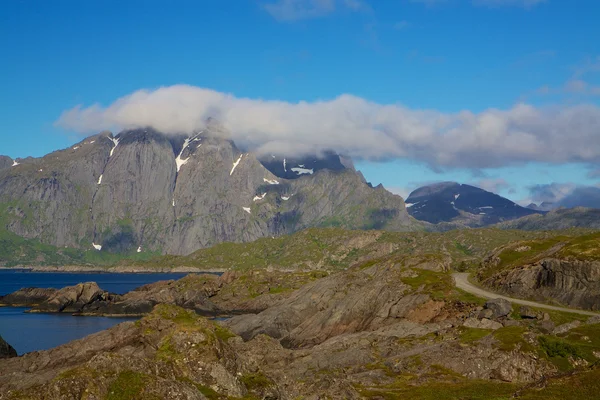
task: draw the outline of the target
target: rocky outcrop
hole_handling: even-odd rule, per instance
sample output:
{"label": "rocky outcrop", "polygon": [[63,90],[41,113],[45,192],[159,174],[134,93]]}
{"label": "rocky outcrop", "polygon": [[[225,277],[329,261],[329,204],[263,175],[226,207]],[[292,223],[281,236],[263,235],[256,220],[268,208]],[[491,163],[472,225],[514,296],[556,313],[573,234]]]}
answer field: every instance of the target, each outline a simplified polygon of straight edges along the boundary
{"label": "rocky outcrop", "polygon": [[[428,294],[422,293],[403,283],[401,278],[410,276],[410,271],[385,262],[366,269],[354,268],[348,271],[335,274],[308,284],[296,291],[288,298],[256,315],[244,315],[232,318],[226,322],[227,326],[246,340],[261,334],[265,334],[278,339],[287,347],[295,348],[317,345],[334,336],[363,331],[371,331],[390,326],[401,321],[417,321],[421,323],[443,320],[447,317],[443,301],[432,301]],[[404,325],[397,328],[403,331]]]}
{"label": "rocky outcrop", "polygon": [[0,336],[0,359],[10,358],[15,357],[17,357],[17,353],[15,349],[9,344]]}
{"label": "rocky outcrop", "polygon": [[537,262],[497,273],[483,282],[487,286],[514,297],[523,298],[528,298],[540,301],[555,301],[568,306],[592,310],[600,310],[600,261],[586,261],[569,258],[545,258]]}
{"label": "rocky outcrop", "polygon": [[5,296],[0,296],[0,305],[19,307],[33,307],[45,302],[53,296],[58,290],[51,288],[24,288]]}
{"label": "rocky outcrop", "polygon": [[9,168],[13,165],[13,160],[9,157],[0,155],[0,170],[4,169]]}
{"label": "rocky outcrop", "polygon": [[187,399],[222,398],[253,398],[276,399],[313,398],[349,399],[372,398],[369,387],[401,388],[408,376],[412,385],[428,385],[438,376],[441,380],[462,376],[461,385],[469,384],[464,378],[501,380],[512,382],[530,382],[553,370],[546,361],[536,356],[516,351],[507,352],[497,349],[491,335],[476,343],[465,344],[456,339],[457,331],[450,322],[420,323],[406,320],[374,330],[335,336],[311,348],[293,350],[282,347],[279,341],[262,334],[245,341],[228,330],[189,311],[174,306],[158,305],[149,316],[137,322],[125,322],[108,330],[51,350],[32,353],[0,363],[0,398],[56,399],[73,398],[105,398],[125,392],[128,398],[164,398]]}
{"label": "rocky outcrop", "polygon": [[189,275],[179,280],[162,281],[143,286],[124,295],[110,298],[100,297],[88,303],[79,311],[80,315],[125,316],[140,316],[151,312],[156,304],[170,304],[193,310],[202,315],[216,315],[228,312],[222,310],[209,299],[218,292],[217,276],[211,275]]}
{"label": "rocky outcrop", "polygon": [[30,312],[52,312],[57,313],[61,312],[70,313],[76,313],[82,310],[84,306],[100,298],[108,296],[108,293],[103,291],[95,282],[90,282],[86,283],[81,283],[74,286],[66,287],[51,294],[47,299],[31,309]]}
{"label": "rocky outcrop", "polygon": [[313,226],[335,226],[363,229],[407,230],[418,224],[408,216],[402,199],[380,187],[374,188],[367,184],[359,173],[337,162],[335,170],[325,168],[288,179],[273,175],[253,153],[243,152],[233,143],[207,130],[191,137],[163,135],[150,129],[139,129],[115,135],[105,132],[88,138],[70,148],[0,171],[0,213],[7,221],[7,229],[20,236],[35,239],[62,248],[66,246],[92,250],[131,253],[153,251],[171,254],[184,254],[222,242],[248,242],[263,237],[277,236]]}

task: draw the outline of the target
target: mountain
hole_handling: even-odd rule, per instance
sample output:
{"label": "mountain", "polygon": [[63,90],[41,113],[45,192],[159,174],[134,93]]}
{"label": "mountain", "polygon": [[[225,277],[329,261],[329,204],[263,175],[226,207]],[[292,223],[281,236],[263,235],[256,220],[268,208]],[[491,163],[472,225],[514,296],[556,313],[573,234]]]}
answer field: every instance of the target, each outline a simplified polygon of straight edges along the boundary
{"label": "mountain", "polygon": [[370,188],[360,173],[343,165],[340,156],[328,153],[325,159],[290,160],[290,168],[276,169],[272,163],[259,160],[255,154],[243,152],[231,141],[209,129],[190,137],[165,135],[149,128],[124,131],[114,137],[109,131],[88,138],[67,149],[57,151],[40,158],[19,159],[19,165],[4,157],[0,171],[0,228],[25,238],[56,246],[117,252],[156,252],[172,254],[184,254],[222,242],[247,242],[263,237],[277,236],[314,226],[335,226],[353,229],[369,229],[408,230],[420,224],[409,217],[401,197],[389,193],[382,187]]}
{"label": "mountain", "polygon": [[443,182],[419,188],[412,192],[406,200],[406,204],[409,214],[419,220],[435,224],[447,222],[451,222],[455,224],[474,227],[479,226],[484,226],[533,214],[540,213],[540,211],[524,208],[509,200],[498,195],[473,186],[451,182]]}
{"label": "mountain", "polygon": [[0,155],[0,170],[8,168],[12,166],[14,162],[13,161],[10,157]]}
{"label": "mountain", "polygon": [[577,228],[600,229],[600,209],[577,207],[572,209],[565,208],[555,209],[543,215],[536,214],[510,221],[503,222],[497,225],[500,229],[512,229],[527,230],[531,231],[536,230],[560,230],[572,228]]}

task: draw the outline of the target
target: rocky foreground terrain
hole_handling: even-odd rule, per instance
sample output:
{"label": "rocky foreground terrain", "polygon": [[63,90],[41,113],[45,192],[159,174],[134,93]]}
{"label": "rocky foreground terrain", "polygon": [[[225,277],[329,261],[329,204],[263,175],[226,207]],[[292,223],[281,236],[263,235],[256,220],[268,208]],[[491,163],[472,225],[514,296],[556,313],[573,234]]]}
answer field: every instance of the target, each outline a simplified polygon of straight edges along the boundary
{"label": "rocky foreground terrain", "polygon": [[[512,305],[504,300],[484,300],[456,289],[450,273],[456,268],[478,268],[484,279],[489,262],[510,248],[522,255],[533,249],[532,243],[568,243],[561,247],[561,257],[582,257],[595,235],[538,233],[524,240],[507,238],[498,250],[485,250],[503,240],[477,240],[477,231],[472,232],[470,249],[457,246],[450,252],[447,245],[458,239],[454,234],[431,234],[428,244],[414,247],[401,236],[393,240],[381,232],[348,232],[345,236],[334,230],[301,232],[317,243],[322,252],[307,252],[304,262],[283,271],[281,260],[289,256],[300,257],[294,248],[280,248],[277,241],[262,249],[268,266],[239,266],[222,275],[191,275],[177,281],[158,282],[123,295],[109,294],[91,282],[59,290],[25,289],[0,299],[3,304],[28,305],[35,312],[63,312],[91,315],[144,315],[140,321],[122,323],[113,328],[48,351],[36,352],[0,361],[0,399],[350,399],[357,398],[402,399],[593,399],[600,389],[600,318]],[[245,244],[228,246],[228,255],[235,247],[252,260]],[[226,321],[212,321],[205,316],[230,315]],[[540,255],[559,255],[537,246]],[[446,250],[445,257],[434,256],[435,249]],[[481,266],[472,266],[472,259],[484,260]]]}

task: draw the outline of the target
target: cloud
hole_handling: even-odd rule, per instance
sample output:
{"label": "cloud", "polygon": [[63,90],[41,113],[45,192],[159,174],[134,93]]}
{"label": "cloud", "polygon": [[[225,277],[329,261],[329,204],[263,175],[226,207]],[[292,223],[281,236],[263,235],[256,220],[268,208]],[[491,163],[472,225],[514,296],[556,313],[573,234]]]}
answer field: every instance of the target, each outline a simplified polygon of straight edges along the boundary
{"label": "cloud", "polygon": [[490,178],[488,179],[482,179],[478,181],[472,183],[472,185],[483,189],[490,192],[497,193],[504,189],[508,189],[512,186],[504,179],[500,178]]}
{"label": "cloud", "polygon": [[338,8],[347,9],[353,11],[361,11],[370,9],[367,3],[361,0],[279,0],[275,2],[263,4],[264,9],[277,20],[283,22],[290,22],[300,20],[316,18],[322,17],[332,13]]}
{"label": "cloud", "polygon": [[239,98],[229,94],[187,85],[176,85],[152,90],[140,90],[119,99],[105,108],[97,103],[88,107],[78,106],[64,112],[56,123],[60,127],[84,133],[149,126],[166,133],[189,133],[204,128],[209,117],[217,119],[236,143],[259,152],[302,155],[327,150],[334,150],[359,160],[379,160],[405,158],[422,161],[434,168],[458,167],[463,168],[490,168],[529,162],[543,162],[559,164],[575,162],[591,163],[600,162],[600,137],[597,130],[600,125],[600,107],[593,105],[580,105],[540,108],[525,104],[518,104],[508,110],[490,109],[477,113],[466,111],[447,113],[434,110],[411,109],[397,104],[379,104],[348,94],[329,100],[292,103],[283,101]]}
{"label": "cloud", "polygon": [[530,186],[529,189],[531,201],[538,203],[546,202],[553,203],[557,203],[573,192],[577,186],[571,183],[553,183],[549,184],[541,184]]}

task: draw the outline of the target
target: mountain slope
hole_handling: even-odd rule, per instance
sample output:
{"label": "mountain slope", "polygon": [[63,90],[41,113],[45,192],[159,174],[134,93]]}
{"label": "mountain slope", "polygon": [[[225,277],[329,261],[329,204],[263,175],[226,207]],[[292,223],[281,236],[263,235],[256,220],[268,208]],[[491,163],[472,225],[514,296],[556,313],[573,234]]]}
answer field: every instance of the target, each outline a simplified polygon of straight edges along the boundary
{"label": "mountain slope", "polygon": [[[7,230],[17,235],[55,246],[116,252],[147,251],[174,254],[184,254],[225,241],[242,242],[294,232],[312,226],[338,226],[344,228],[406,230],[421,226],[409,217],[401,198],[386,191],[381,187],[373,188],[366,184],[361,174],[344,167],[339,159],[337,164],[331,164],[332,155],[311,173],[297,174],[290,180],[273,175],[253,153],[244,153],[232,142],[205,131],[193,136],[167,136],[150,129],[124,131],[115,137],[107,131],[88,138],[73,146],[38,159],[28,158],[18,165],[0,169],[0,219]],[[336,165],[333,171],[326,167]]]}
{"label": "mountain slope", "polygon": [[507,220],[518,218],[540,212],[522,207],[511,201],[498,195],[473,186],[451,182],[444,182],[422,187],[412,192],[406,200],[409,214],[417,219],[435,224],[443,222],[452,222],[468,226],[484,226]]}
{"label": "mountain slope", "polygon": [[497,225],[501,229],[539,230],[559,230],[573,228],[579,228],[600,229],[600,209],[579,207],[570,209],[561,208],[551,211],[544,215],[537,214],[510,221],[503,222]]}

